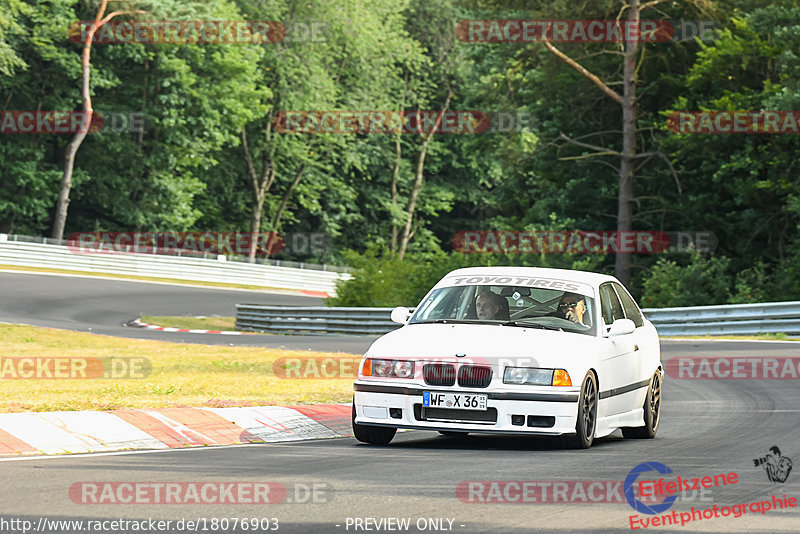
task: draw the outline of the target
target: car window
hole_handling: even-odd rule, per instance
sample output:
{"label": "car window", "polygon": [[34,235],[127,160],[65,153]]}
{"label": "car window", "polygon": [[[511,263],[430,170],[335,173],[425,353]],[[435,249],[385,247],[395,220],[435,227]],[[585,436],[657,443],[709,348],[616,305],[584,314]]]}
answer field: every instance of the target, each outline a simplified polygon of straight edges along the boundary
{"label": "car window", "polygon": [[466,302],[472,292],[470,287],[459,287],[449,292],[435,291],[429,295],[423,301],[417,308],[415,315],[418,319],[424,320],[430,318],[454,317],[458,316],[460,309],[466,308]]}
{"label": "car window", "polygon": [[614,289],[610,283],[607,283],[600,286],[601,310],[606,326],[610,326],[614,321],[621,318],[625,318],[625,315],[622,306]]}
{"label": "car window", "polygon": [[[438,322],[463,322],[493,324],[504,323],[517,323],[516,326],[528,326],[532,328],[548,328],[596,336],[594,309],[594,299],[588,295],[583,295],[578,300],[575,293],[552,289],[535,288],[513,285],[466,285],[437,288],[424,298],[410,321],[411,324]],[[581,319],[569,319],[565,310],[560,309],[559,303],[567,295],[571,301],[583,300],[585,304]],[[480,296],[491,294],[499,309],[492,317],[480,316],[477,309],[477,300]],[[572,315],[577,312],[573,308]]]}
{"label": "car window", "polygon": [[635,302],[621,285],[614,283],[613,286],[617,293],[622,304],[625,316],[633,321],[637,328],[641,327],[644,323],[644,319],[642,314]]}

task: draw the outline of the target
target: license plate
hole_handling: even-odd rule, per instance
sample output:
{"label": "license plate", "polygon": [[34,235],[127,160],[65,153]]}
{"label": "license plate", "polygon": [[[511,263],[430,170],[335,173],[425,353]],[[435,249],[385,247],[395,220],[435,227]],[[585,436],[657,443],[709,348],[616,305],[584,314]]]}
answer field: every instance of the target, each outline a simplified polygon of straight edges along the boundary
{"label": "license plate", "polygon": [[487,395],[483,394],[441,393],[427,391],[423,393],[423,407],[438,408],[442,408],[485,411],[487,408]]}

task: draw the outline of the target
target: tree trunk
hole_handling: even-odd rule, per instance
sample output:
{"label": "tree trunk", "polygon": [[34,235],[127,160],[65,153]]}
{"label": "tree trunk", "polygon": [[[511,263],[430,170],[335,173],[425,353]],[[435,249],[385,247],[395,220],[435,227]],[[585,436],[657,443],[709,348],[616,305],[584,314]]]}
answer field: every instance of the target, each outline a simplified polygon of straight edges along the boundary
{"label": "tree trunk", "polygon": [[[634,161],[636,157],[636,114],[637,110],[636,91],[636,57],[639,45],[638,38],[626,39],[623,69],[623,92],[621,96],[596,76],[547,41],[543,43],[553,54],[585,76],[594,83],[608,96],[622,106],[622,150],[620,156],[618,203],[617,221],[618,245],[622,244],[621,232],[630,232],[632,228]],[[615,256],[615,275],[625,285],[629,284],[631,279],[631,253],[618,251]],[[640,10],[661,3],[666,0],[653,0],[640,7],[639,0],[631,0],[628,9],[628,24],[639,30],[640,18]],[[596,155],[608,155],[610,151],[597,151]]]}
{"label": "tree trunk", "polygon": [[398,241],[398,227],[394,218],[394,214],[396,210],[397,202],[397,183],[402,157],[401,137],[402,133],[398,131],[395,138],[396,152],[395,162],[392,175],[391,186],[391,203],[392,209],[390,214],[391,222],[391,256],[394,257],[397,251]]}
{"label": "tree trunk", "polygon": [[140,10],[126,11],[115,11],[103,18],[109,0],[102,0],[93,23],[88,30],[86,39],[83,44],[81,64],[82,64],[82,107],[84,115],[86,121],[81,129],[75,133],[71,141],[67,147],[64,170],[62,176],[55,210],[53,228],[51,236],[55,239],[63,239],[69,204],[74,164],[77,152],[88,132],[93,115],[92,101],[90,93],[91,55],[91,50],[93,38],[97,30],[116,16],[125,14],[146,13]]}
{"label": "tree trunk", "polygon": [[249,230],[248,259],[249,263],[254,263],[257,244],[256,236],[260,232],[263,206],[264,199],[263,198],[254,198],[252,204]]}
{"label": "tree trunk", "polygon": [[[303,163],[297,172],[294,180],[285,193],[281,203],[272,224],[273,231],[277,233],[282,216],[287,206],[292,193],[294,189],[300,182],[302,178],[305,166]],[[266,257],[271,256],[271,246],[267,248]],[[270,244],[274,243],[273,234],[272,233],[269,240]]]}
{"label": "tree trunk", "polygon": [[[402,158],[402,152],[401,137],[403,133],[402,128],[398,128],[395,138],[396,157],[392,175],[391,188],[391,211],[390,215],[391,225],[391,242],[390,247],[391,257],[394,258],[397,252],[399,228],[395,219],[395,214],[397,207],[398,196],[397,185]],[[409,77],[409,73],[407,70],[404,75],[403,94],[400,105],[399,111],[402,113],[405,109],[405,88],[408,83]]]}
{"label": "tree trunk", "polygon": [[[623,116],[622,123],[622,149],[619,180],[617,228],[619,245],[621,245],[623,232],[630,232],[632,228],[634,161],[636,149],[636,56],[638,49],[638,39],[629,39],[625,45],[622,112]],[[625,285],[629,285],[631,278],[631,252],[617,251],[615,261],[615,276]],[[631,0],[629,10],[629,22],[635,29],[639,27],[639,11],[638,0]]]}
{"label": "tree trunk", "polygon": [[[435,125],[424,137],[418,160],[414,184],[411,193],[408,206],[406,222],[402,232],[398,257],[402,261],[404,258],[412,233],[413,217],[419,193],[423,183],[424,173],[424,162],[429,144],[432,139],[435,132],[439,128],[444,114],[448,109],[453,93],[449,92],[442,110],[437,118]],[[421,130],[422,120],[418,122]]]}
{"label": "tree trunk", "polygon": [[294,180],[285,193],[281,203],[272,224],[272,228],[277,232],[283,214],[288,204],[290,198],[293,191],[300,182],[303,176],[305,165],[302,164],[297,172]]}
{"label": "tree trunk", "polygon": [[257,236],[260,232],[263,207],[267,193],[275,180],[275,168],[267,150],[271,133],[271,116],[266,130],[267,145],[262,153],[262,163],[261,174],[257,173],[250,153],[246,133],[246,128],[242,126],[241,139],[253,191],[253,201],[251,205],[249,251],[248,249],[248,261],[254,264],[257,245]]}
{"label": "tree trunk", "polygon": [[83,44],[81,63],[82,67],[82,107],[86,122],[74,135],[66,150],[65,163],[64,169],[60,183],[59,192],[55,211],[53,228],[51,237],[59,240],[63,239],[68,209],[69,200],[72,183],[72,177],[76,153],[86,136],[92,119],[93,112],[90,91],[90,74],[91,70],[90,59],[92,42],[97,26],[105,11],[108,0],[103,0],[96,16],[95,23],[90,28],[86,40]]}

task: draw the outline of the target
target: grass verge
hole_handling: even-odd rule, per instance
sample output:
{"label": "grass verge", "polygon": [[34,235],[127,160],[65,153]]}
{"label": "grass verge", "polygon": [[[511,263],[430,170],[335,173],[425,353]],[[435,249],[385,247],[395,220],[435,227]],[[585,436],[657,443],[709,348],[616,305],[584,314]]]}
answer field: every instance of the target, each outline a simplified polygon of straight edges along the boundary
{"label": "grass verge", "polygon": [[235,317],[221,317],[215,316],[211,317],[193,316],[186,317],[174,316],[155,316],[145,315],[140,318],[141,322],[158,326],[171,327],[186,329],[199,329],[210,330],[235,331]]}
{"label": "grass verge", "polygon": [[[344,369],[356,369],[360,356],[341,353],[328,353],[244,347],[196,345],[144,340],[134,340],[47,328],[0,324],[0,376],[5,384],[0,390],[0,412],[79,410],[107,410],[123,408],[154,408],[196,406],[211,407],[310,404],[349,402],[352,397],[353,377],[326,379],[286,379],[275,375],[283,371],[279,358],[330,357],[339,360]],[[38,358],[41,363],[46,358],[147,358],[153,371],[145,378],[58,379],[52,378],[13,379],[15,370],[19,371],[19,361],[8,358]],[[312,372],[301,376],[320,376]]]}

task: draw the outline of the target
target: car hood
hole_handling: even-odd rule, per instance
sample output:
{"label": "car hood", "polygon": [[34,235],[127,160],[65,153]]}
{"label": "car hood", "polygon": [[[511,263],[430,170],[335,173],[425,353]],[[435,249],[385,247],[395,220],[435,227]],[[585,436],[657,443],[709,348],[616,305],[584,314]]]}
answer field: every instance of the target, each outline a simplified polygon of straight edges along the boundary
{"label": "car hood", "polygon": [[512,326],[464,324],[410,324],[383,336],[373,343],[366,355],[371,357],[399,359],[419,359],[435,361],[455,361],[496,364],[501,360],[506,365],[562,368],[570,355],[580,355],[597,348],[597,343],[604,340],[589,335]]}

